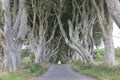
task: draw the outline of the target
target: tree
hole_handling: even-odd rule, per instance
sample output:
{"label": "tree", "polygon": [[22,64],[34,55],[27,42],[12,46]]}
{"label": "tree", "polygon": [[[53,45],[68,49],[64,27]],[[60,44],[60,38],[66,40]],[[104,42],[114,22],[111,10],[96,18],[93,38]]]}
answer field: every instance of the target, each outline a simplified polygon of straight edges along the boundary
{"label": "tree", "polygon": [[[60,29],[65,41],[68,46],[79,54],[82,58],[85,63],[94,63],[93,57],[92,56],[92,52],[93,48],[92,48],[94,44],[91,42],[93,42],[92,31],[93,25],[96,19],[96,18],[93,14],[91,15],[90,13],[95,13],[91,11],[93,11],[92,9],[90,12],[89,6],[89,2],[86,0],[81,1],[83,2],[78,1],[78,2],[74,0],[72,0],[73,11],[71,12],[73,12],[72,15],[73,15],[72,19],[67,19],[68,23],[69,30],[69,34],[67,35],[65,30],[64,29],[64,23],[63,25],[61,18],[62,20],[63,13],[62,15],[62,11],[65,6],[63,8],[63,5],[64,1],[62,0],[60,0],[60,5],[59,3],[60,7],[57,9],[56,14],[57,18]],[[83,6],[79,7],[81,3],[81,5]],[[86,5],[83,4],[87,3],[86,4]]]}
{"label": "tree", "polygon": [[[46,59],[48,48],[47,48],[49,43],[50,43],[54,36],[57,25],[56,24],[56,20],[54,20],[54,18],[49,15],[51,15],[50,11],[51,9],[50,2],[47,0],[41,1],[43,0],[37,0],[39,1],[34,0],[30,0],[30,4],[28,4],[29,21],[29,27],[30,25],[29,31],[28,38],[30,46],[30,49],[34,52],[35,56],[35,63],[39,63],[45,61]],[[49,31],[50,28],[52,31]],[[48,33],[50,32],[50,34]]]}
{"label": "tree", "polygon": [[5,70],[6,63],[6,59],[5,48],[5,38],[1,30],[0,37],[0,69]]}
{"label": "tree", "polygon": [[107,4],[109,11],[109,12],[114,20],[120,29],[120,1],[118,0],[105,0]]}
{"label": "tree", "polygon": [[[28,30],[27,25],[27,15],[26,10],[24,4],[25,4],[25,0],[19,0],[19,2],[16,1],[18,0],[1,0],[2,4],[2,6],[4,17],[4,28],[3,33],[5,38],[6,44],[5,50],[7,58],[7,65],[6,69],[9,69],[11,72],[11,70],[15,70],[19,68],[21,64],[21,52],[23,41],[25,37]],[[19,6],[16,5],[20,4],[19,5]],[[18,11],[17,9],[18,7]]]}
{"label": "tree", "polygon": [[[113,22],[111,17],[108,12],[106,6],[105,8],[105,3],[104,2],[106,1],[103,0],[99,2],[99,7],[97,4],[95,0],[91,0],[93,6],[96,11],[96,13],[98,17],[98,22],[99,22],[103,37],[104,47],[105,47],[104,50],[104,57],[105,63],[109,64],[110,65],[114,65],[115,63],[115,53],[113,41],[112,34],[113,28],[112,24]],[[106,13],[105,11],[106,9]]]}

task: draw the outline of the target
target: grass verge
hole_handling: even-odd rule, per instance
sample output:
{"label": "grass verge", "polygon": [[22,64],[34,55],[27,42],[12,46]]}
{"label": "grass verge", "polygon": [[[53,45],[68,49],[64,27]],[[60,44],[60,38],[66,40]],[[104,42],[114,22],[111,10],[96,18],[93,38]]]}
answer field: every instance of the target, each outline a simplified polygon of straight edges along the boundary
{"label": "grass verge", "polygon": [[73,64],[72,65],[73,69],[76,70],[76,71],[81,73],[84,74],[95,77],[97,80],[120,80],[120,66],[108,67],[110,66],[102,65],[96,65],[84,64],[78,61],[77,61]]}
{"label": "grass verge", "polygon": [[38,65],[40,64],[30,64],[25,66],[20,70],[12,72],[4,72],[0,73],[0,80],[28,80],[28,79],[39,75],[47,68],[46,64]]}

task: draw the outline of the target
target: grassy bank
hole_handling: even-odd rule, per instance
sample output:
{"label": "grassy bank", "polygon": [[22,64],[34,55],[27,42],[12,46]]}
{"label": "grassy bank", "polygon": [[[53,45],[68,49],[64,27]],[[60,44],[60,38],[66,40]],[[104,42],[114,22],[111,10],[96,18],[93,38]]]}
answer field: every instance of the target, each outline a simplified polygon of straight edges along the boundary
{"label": "grassy bank", "polygon": [[120,66],[110,67],[109,67],[105,65],[100,65],[98,66],[94,65],[90,65],[86,64],[86,65],[77,61],[77,63],[76,61],[73,65],[73,68],[78,72],[89,75],[94,77],[98,80],[120,80]]}
{"label": "grassy bank", "polygon": [[21,70],[13,72],[4,72],[0,73],[0,80],[27,80],[29,78],[34,77],[38,75],[40,75],[40,73],[42,73],[45,69],[46,68],[48,67],[44,64],[40,65],[36,64],[30,64],[25,66],[21,69]]}

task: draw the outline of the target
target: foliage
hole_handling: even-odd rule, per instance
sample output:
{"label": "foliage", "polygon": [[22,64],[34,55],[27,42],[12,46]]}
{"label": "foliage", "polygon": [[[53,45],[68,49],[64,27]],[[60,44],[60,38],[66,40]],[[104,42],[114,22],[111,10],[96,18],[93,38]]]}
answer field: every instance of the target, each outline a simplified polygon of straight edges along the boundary
{"label": "foliage", "polygon": [[98,47],[101,45],[102,39],[102,33],[99,27],[98,26],[98,22],[94,24],[93,31],[94,44],[97,48]]}
{"label": "foliage", "polygon": [[30,64],[28,65],[23,67],[21,70],[13,72],[8,72],[0,73],[0,80],[25,80],[32,77],[36,76],[43,72],[43,71],[46,67],[45,64],[40,65],[38,64]]}
{"label": "foliage", "polygon": [[22,58],[22,64],[26,65],[34,62],[34,53],[33,53],[30,51],[26,49],[22,50],[22,56],[21,54]]}
{"label": "foliage", "polygon": [[94,77],[98,79],[99,80],[120,80],[120,75],[119,77],[120,73],[120,66],[110,67],[106,65],[102,64],[103,65],[96,65],[84,64],[79,61],[75,61],[77,62],[73,64],[73,68],[77,71],[81,73],[89,75]]}
{"label": "foliage", "polygon": [[[94,52],[94,59],[97,60],[103,60],[104,56],[104,49],[96,49]],[[120,48],[118,47],[119,48],[115,48],[115,54],[116,58],[119,58],[120,56]]]}
{"label": "foliage", "polygon": [[116,48],[115,49],[115,55],[116,57],[120,57],[120,47]]}
{"label": "foliage", "polygon": [[23,65],[24,64],[28,64],[32,62],[31,58],[29,57],[24,57],[22,60]]}
{"label": "foliage", "polygon": [[43,68],[44,67],[39,64],[32,64],[34,63],[26,65],[25,64],[24,69],[30,72],[36,73],[40,73],[38,72],[41,71]]}
{"label": "foliage", "polygon": [[104,50],[105,49],[96,49],[94,52],[94,59],[97,60],[103,60],[104,56],[103,58]]}

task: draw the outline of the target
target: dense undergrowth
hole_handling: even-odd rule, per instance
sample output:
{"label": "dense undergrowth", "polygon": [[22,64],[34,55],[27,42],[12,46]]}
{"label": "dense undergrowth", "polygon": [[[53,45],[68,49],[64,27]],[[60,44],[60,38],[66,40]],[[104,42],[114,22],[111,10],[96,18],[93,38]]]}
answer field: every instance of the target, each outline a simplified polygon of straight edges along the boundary
{"label": "dense undergrowth", "polygon": [[11,72],[4,72],[2,73],[1,71],[0,76],[0,80],[27,80],[29,78],[37,76],[41,74],[47,66],[45,65],[47,64],[40,64],[42,65],[36,64],[30,64],[23,67],[23,68],[17,71]]}
{"label": "dense undergrowth", "polygon": [[97,80],[120,80],[120,66],[116,66],[112,67],[102,64],[100,65],[96,65],[84,64],[79,61],[77,61],[73,64],[73,68],[78,72],[91,76],[95,77]]}

